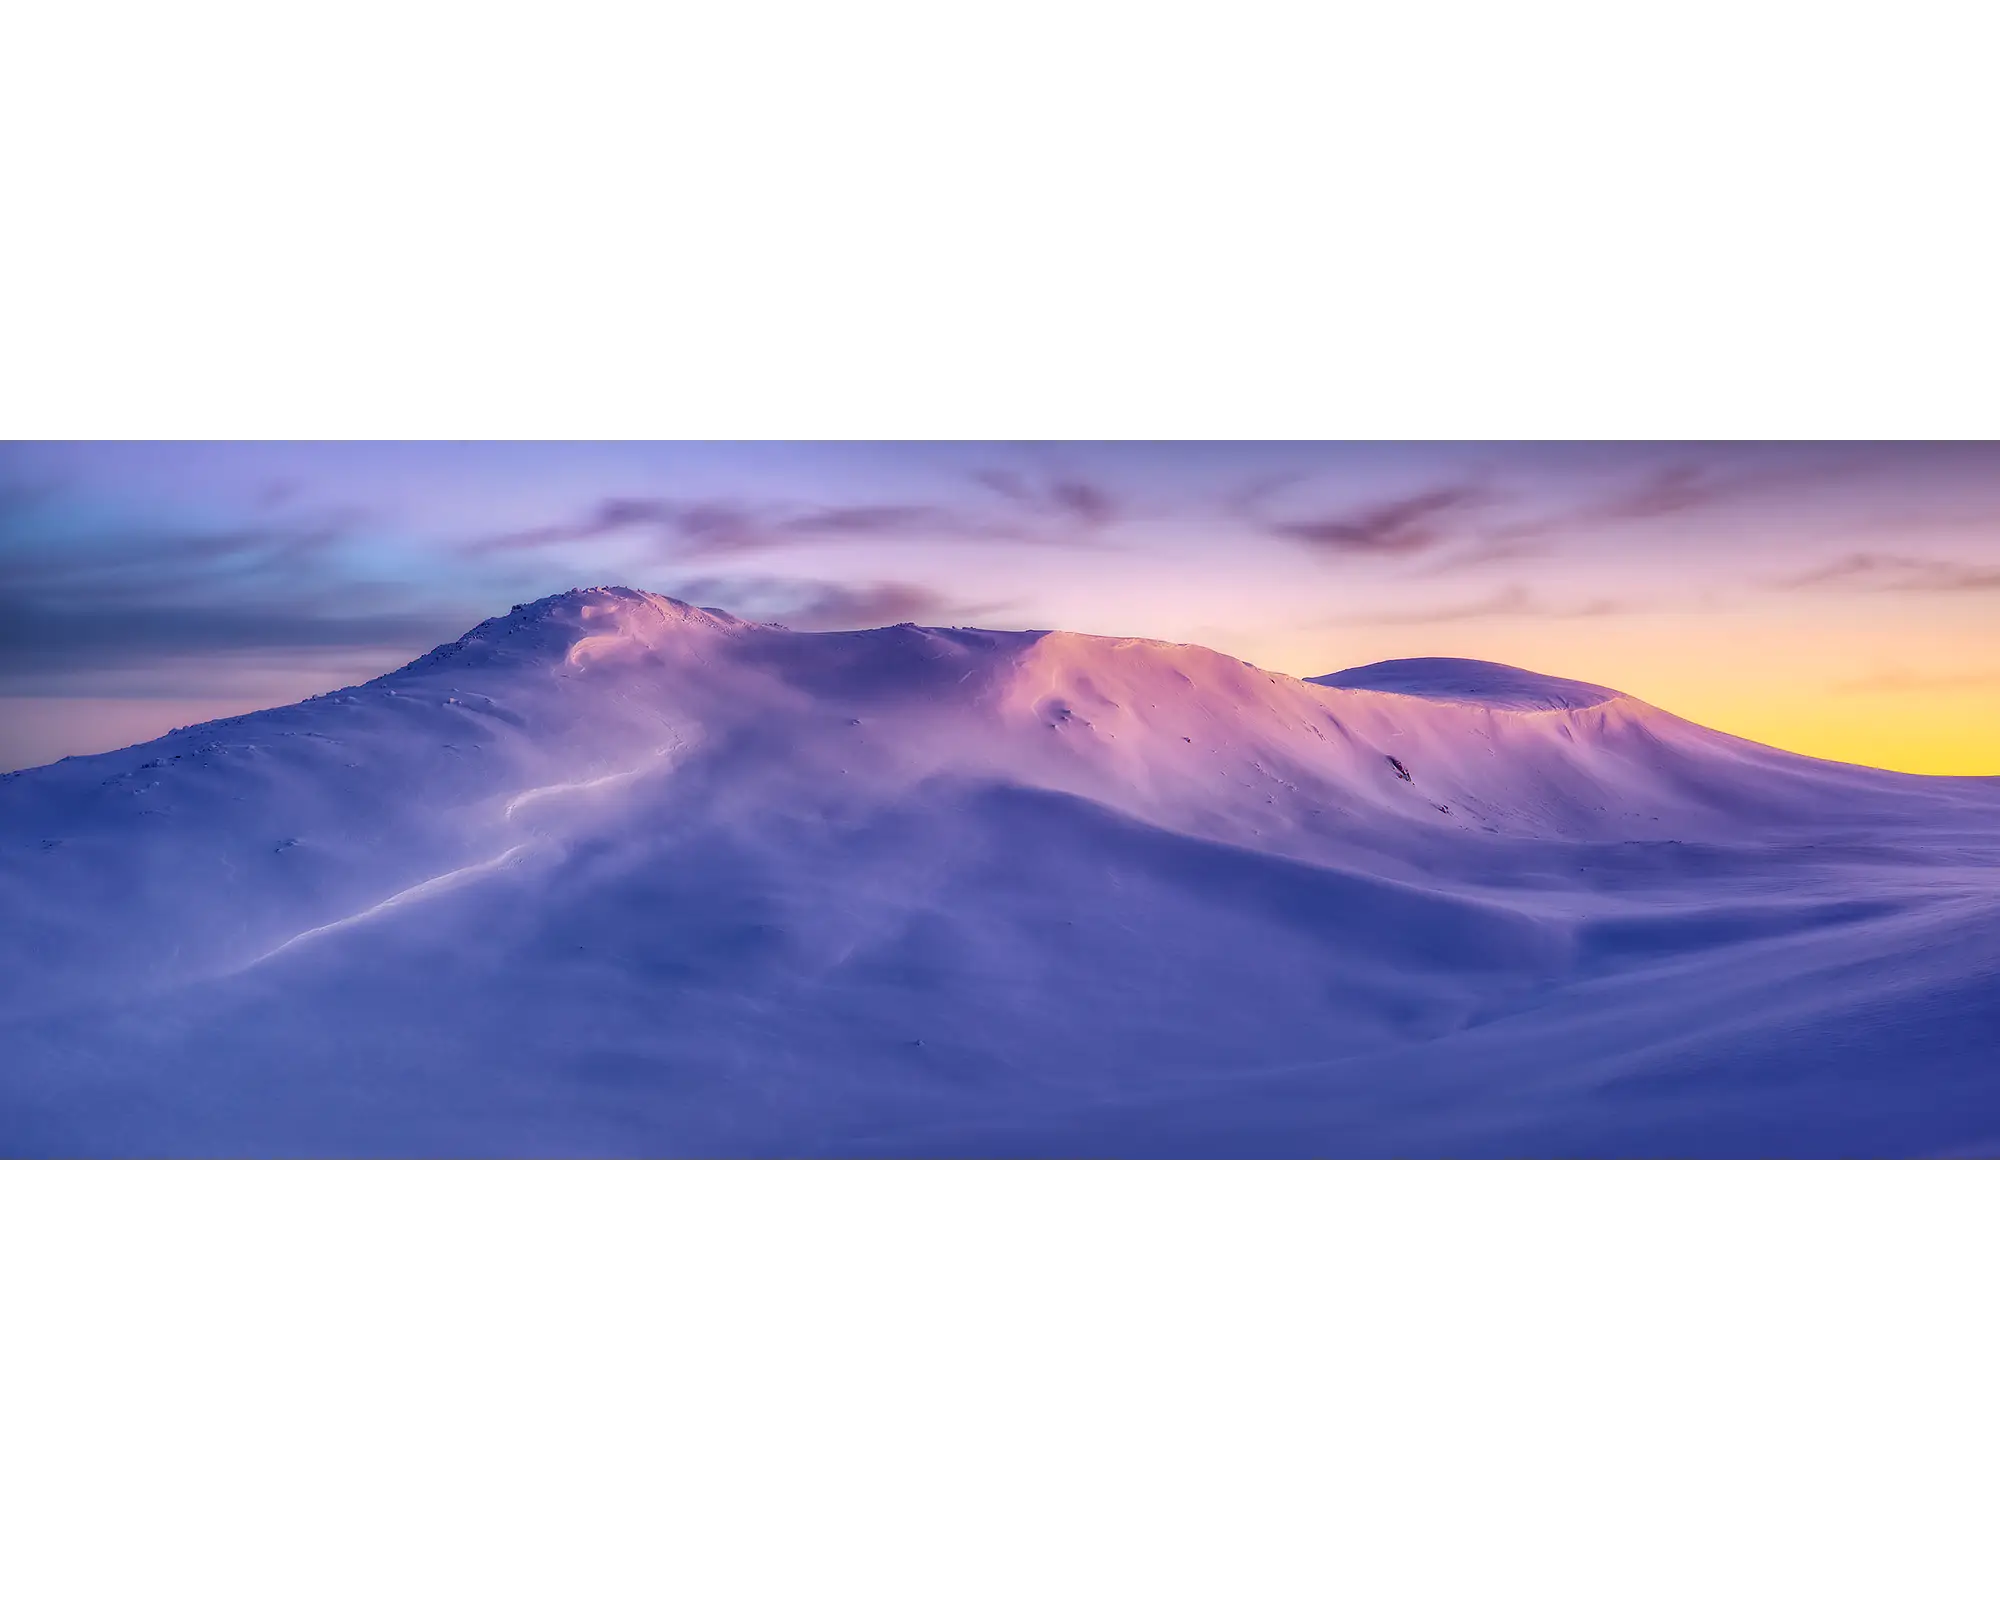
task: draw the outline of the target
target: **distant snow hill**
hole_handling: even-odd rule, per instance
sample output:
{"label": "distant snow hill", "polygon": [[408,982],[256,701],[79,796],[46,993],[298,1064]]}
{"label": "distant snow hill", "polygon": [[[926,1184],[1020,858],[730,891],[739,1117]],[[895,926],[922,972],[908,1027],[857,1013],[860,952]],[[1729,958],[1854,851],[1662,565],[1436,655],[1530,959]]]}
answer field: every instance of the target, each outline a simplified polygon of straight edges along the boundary
{"label": "distant snow hill", "polygon": [[1696,727],[1615,691],[1466,660],[1395,661],[1302,682],[1193,646],[1059,634],[913,627],[799,634],[623,588],[536,601],[368,685],[0,779],[0,1149],[14,1155],[1904,1155],[2000,1152],[2000,780],[1917,778],[1801,758]]}

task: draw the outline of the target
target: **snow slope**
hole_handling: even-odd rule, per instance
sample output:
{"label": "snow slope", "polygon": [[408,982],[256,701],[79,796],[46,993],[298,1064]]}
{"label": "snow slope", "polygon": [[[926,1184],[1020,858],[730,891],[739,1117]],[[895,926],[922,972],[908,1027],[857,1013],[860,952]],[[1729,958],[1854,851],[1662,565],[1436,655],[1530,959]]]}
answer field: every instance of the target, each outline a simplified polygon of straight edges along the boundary
{"label": "snow slope", "polygon": [[2000,780],[1918,778],[1803,759],[1700,728],[1611,690],[1470,661],[1398,661],[1301,682],[1192,646],[1058,634],[911,627],[800,635],[632,590],[604,588],[536,601],[367,686],[0,779],[0,1141],[6,1154],[1924,1154],[2000,1152]]}

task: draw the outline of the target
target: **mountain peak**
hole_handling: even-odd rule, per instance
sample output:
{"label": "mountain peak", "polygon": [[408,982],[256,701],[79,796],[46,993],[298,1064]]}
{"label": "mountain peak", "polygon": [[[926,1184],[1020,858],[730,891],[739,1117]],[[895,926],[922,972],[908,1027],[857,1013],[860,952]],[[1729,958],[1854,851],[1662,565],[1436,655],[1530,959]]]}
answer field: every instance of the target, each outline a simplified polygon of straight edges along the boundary
{"label": "mountain peak", "polygon": [[489,620],[560,618],[586,620],[632,615],[711,626],[739,627],[751,625],[719,608],[703,608],[677,598],[617,584],[574,588],[514,606],[506,616]]}
{"label": "mountain peak", "polygon": [[1319,685],[1526,711],[1587,708],[1625,697],[1620,691],[1591,683],[1536,673],[1499,663],[1467,658],[1436,657],[1392,659],[1307,679]]}
{"label": "mountain peak", "polygon": [[441,646],[401,670],[413,671],[460,659],[469,651],[477,655],[538,656],[560,653],[572,665],[619,645],[655,646],[702,630],[731,635],[759,627],[720,609],[699,607],[673,597],[622,586],[593,586],[573,589],[515,605],[507,613],[484,620],[455,641]]}

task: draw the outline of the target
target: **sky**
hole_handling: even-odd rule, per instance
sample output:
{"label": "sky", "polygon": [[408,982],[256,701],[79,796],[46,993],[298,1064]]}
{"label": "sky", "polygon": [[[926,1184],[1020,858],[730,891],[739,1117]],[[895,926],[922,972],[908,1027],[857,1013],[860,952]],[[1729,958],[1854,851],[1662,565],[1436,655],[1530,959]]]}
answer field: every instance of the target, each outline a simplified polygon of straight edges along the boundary
{"label": "sky", "polygon": [[577,585],[623,583],[803,629],[923,624],[1066,629],[1194,642],[1300,677],[1397,656],[1464,655],[1609,685],[1701,723],[1806,754],[1926,773],[2000,773],[2000,447],[1980,444],[1070,443],[434,443],[0,443],[0,771],[122,746],[195,721],[293,701],[385,672],[516,603]]}

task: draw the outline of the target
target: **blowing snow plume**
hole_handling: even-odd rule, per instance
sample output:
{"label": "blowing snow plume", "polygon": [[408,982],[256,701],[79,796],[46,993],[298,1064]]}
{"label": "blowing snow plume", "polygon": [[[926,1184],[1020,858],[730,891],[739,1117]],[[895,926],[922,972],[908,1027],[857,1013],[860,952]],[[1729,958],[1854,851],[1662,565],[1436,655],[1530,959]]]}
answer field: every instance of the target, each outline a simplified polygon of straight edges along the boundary
{"label": "blowing snow plume", "polygon": [[1700,728],[1613,690],[1467,660],[1400,660],[1302,682],[1197,647],[1066,634],[910,627],[802,634],[626,588],[535,601],[368,685],[0,779],[0,1143],[10,1155],[1902,1155],[2000,1150],[2000,780],[1919,778],[1801,758]]}

